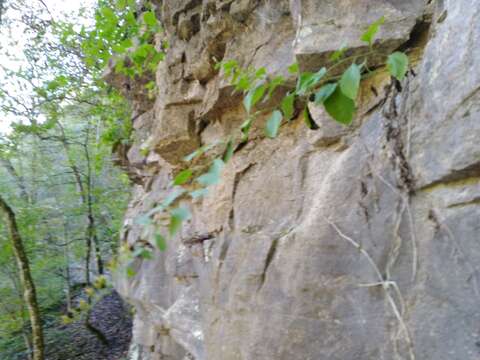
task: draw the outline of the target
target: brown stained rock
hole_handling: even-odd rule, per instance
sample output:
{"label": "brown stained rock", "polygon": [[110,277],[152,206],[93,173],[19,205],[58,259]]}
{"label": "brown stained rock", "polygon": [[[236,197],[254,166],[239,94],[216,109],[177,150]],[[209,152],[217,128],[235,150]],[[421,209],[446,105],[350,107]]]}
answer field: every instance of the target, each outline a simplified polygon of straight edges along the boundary
{"label": "brown stained rock", "polygon": [[191,14],[185,15],[187,14],[181,14],[179,19],[178,26],[177,30],[178,36],[181,40],[185,40],[187,41],[195,34],[200,30],[200,12],[195,13]]}
{"label": "brown stained rock", "polygon": [[258,6],[259,0],[236,0],[231,4],[229,12],[235,20],[242,22],[246,20],[252,11]]}

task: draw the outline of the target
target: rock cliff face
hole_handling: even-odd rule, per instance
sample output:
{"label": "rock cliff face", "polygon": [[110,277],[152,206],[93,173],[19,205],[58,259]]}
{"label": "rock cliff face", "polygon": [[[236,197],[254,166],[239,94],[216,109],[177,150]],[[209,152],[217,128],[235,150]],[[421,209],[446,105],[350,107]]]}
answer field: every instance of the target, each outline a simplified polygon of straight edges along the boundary
{"label": "rock cliff face", "polygon": [[[169,192],[172,176],[180,167],[184,156],[201,146],[230,134],[245,118],[240,97],[213,67],[216,60],[234,59],[244,66],[265,67],[268,72],[292,78],[286,68],[296,60],[302,70],[319,69],[334,50],[345,44],[350,55],[366,51],[358,38],[368,25],[383,15],[387,19],[379,34],[380,46],[385,52],[400,48],[408,51],[413,67],[404,82],[396,85],[382,69],[363,82],[355,123],[348,128],[336,124],[319,108],[309,105],[319,130],[308,130],[300,118],[282,127],[278,139],[264,139],[261,120],[249,144],[237,152],[223,172],[222,181],[202,200],[188,202],[194,215],[164,252],[156,252],[153,260],[135,260],[135,277],[117,277],[116,288],[136,309],[131,359],[149,360],[169,359],[224,360],[350,360],[369,359],[472,360],[480,358],[480,47],[480,0],[165,0],[156,2],[166,32],[158,37],[170,41],[169,53],[155,75],[159,91],[154,102],[130,90],[136,106],[135,141],[127,156],[129,171],[136,185],[126,218],[122,241],[130,245],[149,240],[134,219],[154,207]],[[191,238],[205,233],[210,239],[193,244]]]}

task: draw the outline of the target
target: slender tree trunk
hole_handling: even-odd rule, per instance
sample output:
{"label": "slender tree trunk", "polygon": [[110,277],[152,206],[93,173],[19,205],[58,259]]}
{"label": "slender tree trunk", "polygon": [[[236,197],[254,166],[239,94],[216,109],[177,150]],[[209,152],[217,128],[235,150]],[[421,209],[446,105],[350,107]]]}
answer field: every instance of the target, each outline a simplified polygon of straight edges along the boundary
{"label": "slender tree trunk", "polygon": [[85,141],[84,145],[83,143],[87,169],[86,188],[87,192],[86,197],[88,208],[88,216],[89,222],[91,229],[91,238],[94,244],[95,254],[97,266],[97,270],[100,275],[103,275],[104,271],[103,262],[101,255],[100,243],[97,235],[97,231],[95,223],[95,219],[93,211],[93,202],[94,175],[92,172],[92,165],[91,158],[89,150],[90,134],[90,127],[87,127]]}
{"label": "slender tree trunk", "polygon": [[58,122],[62,135],[61,141],[63,146],[77,185],[82,203],[87,209],[87,224],[86,235],[85,272],[86,284],[90,286],[90,266],[91,262],[92,244],[95,251],[95,258],[98,272],[101,276],[104,272],[103,260],[101,256],[101,252],[99,240],[97,234],[94,214],[93,209],[92,180],[91,161],[88,149],[90,131],[87,128],[85,144],[83,144],[87,170],[85,177],[85,181],[83,181],[80,171],[69,154],[69,146],[63,126]]}
{"label": "slender tree trunk", "polygon": [[20,280],[22,285],[24,298],[29,314],[32,331],[33,355],[33,360],[44,360],[44,343],[43,332],[37,299],[35,286],[31,275],[29,263],[17,224],[15,214],[8,204],[4,200],[0,195],[0,211],[4,213],[6,220],[13,247],[14,253],[19,271]]}
{"label": "slender tree trunk", "polygon": [[68,312],[71,312],[72,308],[72,303],[71,284],[70,261],[70,251],[68,241],[68,231],[67,224],[65,218],[64,219],[63,223],[64,233],[64,237],[65,245],[64,249],[65,267],[66,292],[66,298],[67,308]]}
{"label": "slender tree trunk", "polygon": [[85,263],[85,270],[86,284],[88,287],[91,283],[90,276],[91,250],[92,252],[92,238],[91,236],[92,230],[89,222],[86,231],[86,242]]}
{"label": "slender tree trunk", "polygon": [[101,256],[101,252],[99,240],[96,234],[94,234],[93,241],[94,241],[95,249],[95,253],[97,266],[97,270],[100,276],[104,274],[104,269],[103,260]]}
{"label": "slender tree trunk", "polygon": [[27,348],[28,356],[28,360],[33,360],[32,356],[33,354],[33,350],[31,340],[29,334],[24,330],[22,330],[22,336],[24,340],[26,348]]}

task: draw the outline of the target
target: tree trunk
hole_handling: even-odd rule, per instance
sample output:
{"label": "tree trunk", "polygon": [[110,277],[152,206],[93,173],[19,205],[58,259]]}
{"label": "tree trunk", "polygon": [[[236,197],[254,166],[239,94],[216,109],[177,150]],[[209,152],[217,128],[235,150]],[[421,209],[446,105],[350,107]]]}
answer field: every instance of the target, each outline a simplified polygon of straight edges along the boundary
{"label": "tree trunk", "polygon": [[101,276],[104,272],[104,268],[99,240],[97,234],[94,214],[93,211],[92,184],[91,160],[88,149],[89,135],[89,130],[86,134],[86,138],[84,146],[85,158],[87,166],[87,172],[84,176],[86,181],[82,181],[82,176],[80,171],[73,160],[70,156],[70,151],[69,146],[63,126],[59,122],[58,125],[62,134],[61,141],[71,169],[73,173],[79,191],[82,204],[87,207],[87,226],[86,233],[85,272],[85,277],[87,286],[91,284],[90,273],[90,268],[92,248],[92,243],[93,241],[97,270]]}
{"label": "tree trunk", "polygon": [[24,330],[22,330],[22,336],[24,340],[26,348],[28,353],[27,358],[28,356],[28,360],[33,360],[32,356],[33,354],[33,352],[31,340],[28,333]]}
{"label": "tree trunk", "polygon": [[91,284],[90,273],[91,254],[92,250],[92,228],[90,223],[89,221],[86,231],[86,242],[85,263],[85,276],[86,286],[88,286]]}
{"label": "tree trunk", "polygon": [[93,239],[95,247],[95,253],[97,266],[97,270],[99,275],[103,275],[104,273],[104,269],[103,260],[101,256],[100,242],[96,234],[94,234]]}
{"label": "tree trunk", "polygon": [[93,240],[96,260],[98,273],[102,276],[104,272],[103,261],[101,256],[101,252],[99,240],[97,235],[97,231],[95,223],[95,219],[93,209],[93,196],[94,180],[94,176],[92,172],[92,165],[91,158],[88,146],[90,137],[90,128],[87,126],[85,141],[83,145],[84,149],[86,164],[87,168],[86,187],[87,192],[86,197],[87,203],[89,224],[91,228],[91,239]]}
{"label": "tree trunk", "polygon": [[0,195],[0,210],[4,213],[7,223],[8,230],[10,235],[22,285],[24,298],[29,314],[32,330],[33,360],[44,360],[44,342],[43,333],[35,286],[31,275],[29,263],[17,224],[15,214],[8,204],[4,200]]}
{"label": "tree trunk", "polygon": [[68,240],[68,231],[67,224],[65,218],[64,219],[63,223],[64,237],[65,245],[64,249],[65,267],[66,292],[66,297],[67,311],[70,313],[72,309],[72,299],[71,284],[70,261],[70,252]]}

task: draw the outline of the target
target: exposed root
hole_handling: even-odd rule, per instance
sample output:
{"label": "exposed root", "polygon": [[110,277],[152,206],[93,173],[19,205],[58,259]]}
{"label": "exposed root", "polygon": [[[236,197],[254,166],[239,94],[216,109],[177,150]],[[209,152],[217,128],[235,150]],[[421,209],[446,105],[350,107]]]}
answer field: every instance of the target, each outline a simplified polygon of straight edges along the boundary
{"label": "exposed root", "polygon": [[[387,273],[387,279],[384,279],[378,267],[369,253],[356,241],[342,232],[336,224],[324,216],[325,221],[337,232],[337,234],[353,246],[360,251],[360,252],[367,260],[375,272],[378,278],[378,282],[367,284],[361,284],[362,287],[381,286],[384,290],[386,298],[391,308],[393,313],[399,324],[399,329],[396,335],[394,343],[395,348],[402,335],[408,347],[409,359],[416,360],[413,343],[410,333],[403,316],[405,311],[405,302],[398,286],[395,281],[390,280]],[[397,298],[397,302],[395,301],[395,297]]]}

